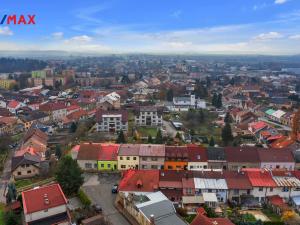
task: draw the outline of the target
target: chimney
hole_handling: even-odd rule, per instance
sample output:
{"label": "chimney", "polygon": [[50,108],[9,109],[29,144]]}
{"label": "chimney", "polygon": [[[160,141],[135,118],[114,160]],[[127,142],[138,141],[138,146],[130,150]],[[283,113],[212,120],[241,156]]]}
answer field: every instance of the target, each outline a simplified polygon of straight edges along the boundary
{"label": "chimney", "polygon": [[150,221],[151,225],[155,225],[155,219],[153,218],[155,218],[153,214],[151,214],[150,217]]}

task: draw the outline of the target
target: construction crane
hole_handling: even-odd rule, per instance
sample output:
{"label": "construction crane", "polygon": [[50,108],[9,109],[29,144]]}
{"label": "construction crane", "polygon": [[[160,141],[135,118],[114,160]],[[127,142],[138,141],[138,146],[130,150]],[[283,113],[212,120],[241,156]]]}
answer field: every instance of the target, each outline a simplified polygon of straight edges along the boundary
{"label": "construction crane", "polygon": [[283,148],[288,146],[292,144],[296,141],[297,141],[298,134],[300,131],[300,107],[297,111],[297,112],[294,113],[292,121],[292,128],[291,132],[289,136],[285,136],[274,142],[271,146],[274,148]]}

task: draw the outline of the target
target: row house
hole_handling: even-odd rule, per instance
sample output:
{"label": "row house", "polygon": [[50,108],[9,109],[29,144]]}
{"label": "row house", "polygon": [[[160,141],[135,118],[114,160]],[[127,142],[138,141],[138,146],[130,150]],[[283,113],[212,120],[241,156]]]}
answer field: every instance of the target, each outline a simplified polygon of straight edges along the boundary
{"label": "row house", "polygon": [[121,144],[119,148],[118,157],[118,170],[139,169],[139,156],[140,144]]}
{"label": "row house", "polygon": [[163,125],[162,124],[162,115],[163,111],[162,108],[158,108],[154,106],[141,106],[143,107],[139,107],[135,112],[135,124],[138,126],[155,126],[155,127]]}
{"label": "row house", "polygon": [[116,132],[123,131],[127,132],[128,130],[128,115],[127,111],[117,110],[119,111],[108,111],[98,110],[96,113],[96,130],[99,132]]}
{"label": "row house", "polygon": [[67,106],[62,102],[50,102],[40,105],[39,110],[43,112],[48,113],[48,116],[49,114],[51,120],[55,121],[59,121],[63,120],[64,116],[65,118],[67,114]]}
{"label": "row house", "polygon": [[140,147],[139,155],[140,157],[140,169],[162,169],[164,168],[165,156],[165,145],[157,145],[145,144],[141,144]]}

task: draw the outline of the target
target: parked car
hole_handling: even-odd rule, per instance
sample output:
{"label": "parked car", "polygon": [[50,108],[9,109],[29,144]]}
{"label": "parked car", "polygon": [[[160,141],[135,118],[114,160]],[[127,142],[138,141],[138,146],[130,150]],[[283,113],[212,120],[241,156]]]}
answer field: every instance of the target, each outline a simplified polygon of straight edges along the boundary
{"label": "parked car", "polygon": [[115,193],[113,194],[118,193],[118,185],[116,183],[112,188],[112,193]]}

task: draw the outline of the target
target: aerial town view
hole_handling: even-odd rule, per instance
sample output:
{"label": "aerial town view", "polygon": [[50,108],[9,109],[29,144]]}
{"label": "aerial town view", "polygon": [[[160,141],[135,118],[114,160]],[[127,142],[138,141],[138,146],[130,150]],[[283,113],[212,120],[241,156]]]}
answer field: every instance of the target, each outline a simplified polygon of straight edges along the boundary
{"label": "aerial town view", "polygon": [[212,0],[115,0],[111,1],[93,0],[78,1],[74,0],[31,0],[1,1],[0,16],[0,225],[300,225],[300,0],[234,0],[230,1]]}

